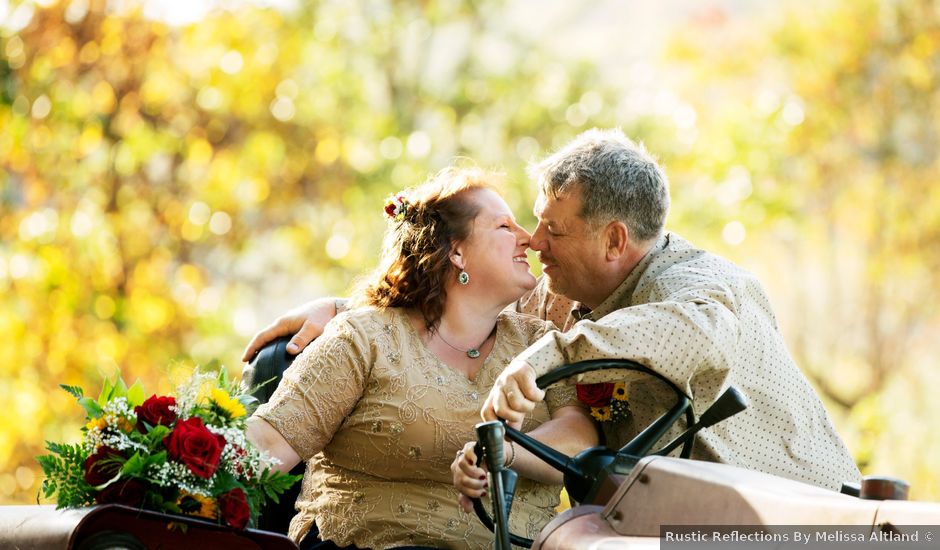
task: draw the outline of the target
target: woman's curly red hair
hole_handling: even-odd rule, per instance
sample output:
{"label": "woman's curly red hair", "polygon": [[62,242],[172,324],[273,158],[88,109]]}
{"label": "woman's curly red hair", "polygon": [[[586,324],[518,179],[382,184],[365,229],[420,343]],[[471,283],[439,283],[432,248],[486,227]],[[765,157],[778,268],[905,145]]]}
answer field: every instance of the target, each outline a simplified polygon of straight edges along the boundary
{"label": "woman's curly red hair", "polygon": [[428,330],[435,330],[443,313],[446,296],[445,281],[450,277],[456,279],[456,269],[450,261],[454,246],[470,237],[474,220],[481,210],[479,204],[473,200],[474,190],[495,189],[498,176],[480,169],[451,167],[442,171],[420,186],[405,193],[408,203],[407,213],[386,232],[381,264],[364,289],[362,299],[365,304],[381,308],[396,307],[413,308],[420,312]]}

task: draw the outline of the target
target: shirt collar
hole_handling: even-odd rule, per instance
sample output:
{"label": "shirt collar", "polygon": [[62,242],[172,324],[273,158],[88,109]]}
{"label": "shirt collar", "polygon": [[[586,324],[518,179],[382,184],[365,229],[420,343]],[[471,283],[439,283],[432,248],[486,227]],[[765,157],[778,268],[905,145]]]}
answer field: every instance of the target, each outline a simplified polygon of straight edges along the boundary
{"label": "shirt collar", "polygon": [[635,291],[640,279],[656,255],[666,247],[669,241],[668,233],[664,233],[631,271],[613,293],[604,300],[600,306],[593,310],[579,302],[574,302],[571,311],[571,315],[577,322],[583,319],[594,320],[599,319],[618,309],[623,308],[627,298]]}

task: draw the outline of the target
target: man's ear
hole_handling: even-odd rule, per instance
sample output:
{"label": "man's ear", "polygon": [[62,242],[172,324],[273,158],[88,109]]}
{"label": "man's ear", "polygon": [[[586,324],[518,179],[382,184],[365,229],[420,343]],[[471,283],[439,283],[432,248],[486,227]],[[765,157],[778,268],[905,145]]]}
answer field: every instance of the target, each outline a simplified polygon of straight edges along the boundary
{"label": "man's ear", "polygon": [[629,231],[625,224],[621,221],[613,221],[605,228],[606,248],[606,260],[617,260],[627,253],[630,241],[629,236]]}

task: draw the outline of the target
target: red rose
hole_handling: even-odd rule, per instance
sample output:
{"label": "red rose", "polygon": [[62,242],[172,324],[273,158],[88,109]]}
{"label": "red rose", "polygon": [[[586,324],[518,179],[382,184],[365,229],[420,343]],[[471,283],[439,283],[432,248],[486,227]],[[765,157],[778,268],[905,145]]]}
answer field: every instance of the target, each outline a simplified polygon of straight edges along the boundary
{"label": "red rose", "polygon": [[250,508],[248,504],[247,497],[242,488],[235,488],[228,492],[223,494],[218,497],[218,503],[221,516],[229,525],[238,529],[242,529],[247,525],[250,514]]}
{"label": "red rose", "polygon": [[163,442],[167,449],[168,455],[172,460],[176,460],[186,464],[193,474],[208,479],[213,475],[218,465],[220,456],[226,440],[220,435],[214,434],[204,426],[201,419],[197,417],[188,418],[177,422],[172,432],[164,438]]}
{"label": "red rose", "polygon": [[593,407],[603,407],[608,405],[612,397],[614,387],[615,383],[597,383],[593,384],[580,384],[576,386],[577,396],[578,400],[587,405]]}
{"label": "red rose", "polygon": [[119,472],[126,457],[122,452],[105,446],[101,446],[91,455],[84,461],[84,478],[90,485],[95,486],[101,485],[113,479]]}
{"label": "red rose", "polygon": [[162,425],[168,426],[176,420],[177,416],[176,412],[169,408],[176,405],[176,401],[174,397],[160,396],[153,395],[139,406],[135,407],[134,411],[138,419],[137,428],[142,433],[146,433],[145,422],[151,426]]}
{"label": "red rose", "polygon": [[395,217],[395,214],[396,206],[393,201],[392,203],[387,204],[384,209],[386,214],[390,217]]}
{"label": "red rose", "polygon": [[141,481],[137,479],[132,479],[124,480],[122,479],[106,487],[95,496],[95,499],[98,504],[121,504],[134,507],[140,506],[146,492],[146,485]]}

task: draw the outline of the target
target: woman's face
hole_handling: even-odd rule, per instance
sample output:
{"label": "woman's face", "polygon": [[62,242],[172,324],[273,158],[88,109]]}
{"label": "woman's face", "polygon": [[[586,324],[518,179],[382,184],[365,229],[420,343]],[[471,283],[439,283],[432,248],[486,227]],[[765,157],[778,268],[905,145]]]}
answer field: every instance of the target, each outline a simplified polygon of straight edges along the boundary
{"label": "woman's face", "polygon": [[464,268],[470,276],[469,286],[484,291],[486,296],[491,296],[507,306],[535,286],[536,280],[530,272],[526,254],[530,237],[529,233],[517,224],[511,210],[499,194],[487,188],[474,191],[473,199],[480,207],[480,212],[473,222],[471,233],[467,240],[457,247],[463,261]]}

